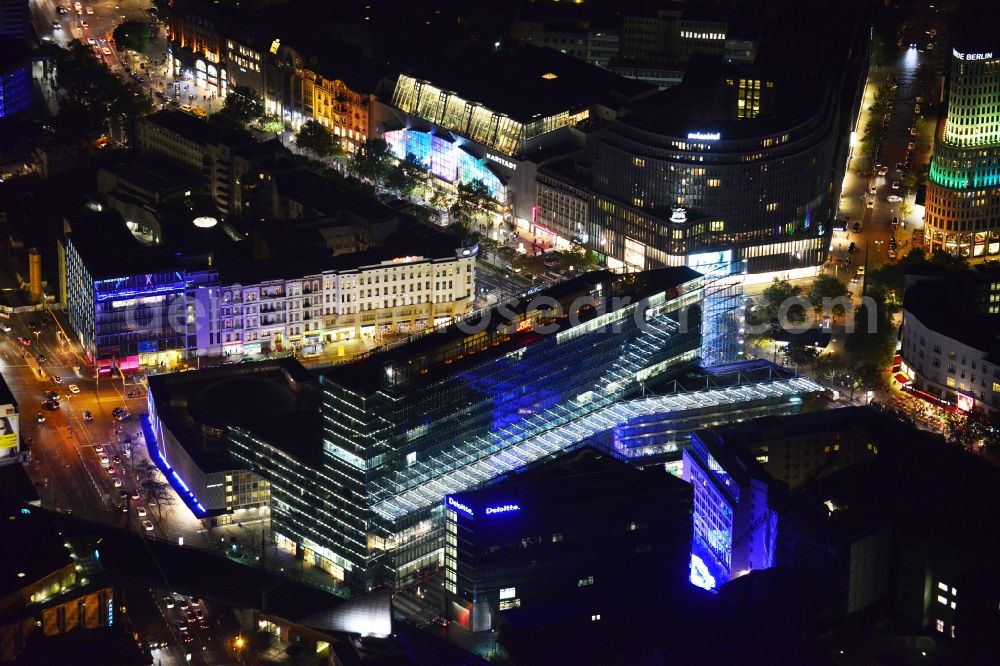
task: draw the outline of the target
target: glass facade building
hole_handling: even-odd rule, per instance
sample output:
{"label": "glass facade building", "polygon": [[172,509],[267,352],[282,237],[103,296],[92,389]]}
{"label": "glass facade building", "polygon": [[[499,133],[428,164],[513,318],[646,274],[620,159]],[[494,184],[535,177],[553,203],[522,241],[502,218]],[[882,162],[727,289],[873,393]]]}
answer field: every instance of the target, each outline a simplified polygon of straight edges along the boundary
{"label": "glass facade building", "polygon": [[1000,113],[996,93],[1000,84],[1000,51],[968,48],[959,44],[952,52],[948,110],[944,134],[936,143],[929,171],[925,209],[925,241],[931,251],[942,250],[972,259],[996,259],[1000,252]]}
{"label": "glass facade building", "polygon": [[24,61],[16,61],[12,66],[3,68],[0,72],[0,119],[25,111],[30,107],[32,100],[32,84],[30,64],[27,60]]}
{"label": "glass facade building", "polygon": [[320,377],[322,438],[320,458],[311,461],[264,444],[264,439],[241,446],[247,464],[271,482],[272,528],[279,536],[327,558],[354,591],[396,584],[443,563],[444,527],[441,503],[445,495],[479,486],[502,474],[584,443],[588,436],[616,425],[607,408],[641,390],[642,383],[683,364],[696,361],[700,354],[702,277],[688,268],[679,268],[621,276],[603,272],[587,274],[540,293],[546,304],[558,303],[558,313],[526,298],[513,307],[497,306],[487,319],[467,320],[444,331],[417,336],[401,347],[324,371]]}
{"label": "glass facade building", "polygon": [[460,140],[446,138],[433,133],[409,129],[400,129],[383,133],[383,137],[396,157],[401,160],[411,154],[423,168],[434,176],[452,185],[465,184],[482,181],[493,199],[503,203],[507,198],[505,185],[483,160],[472,155],[463,148]]}

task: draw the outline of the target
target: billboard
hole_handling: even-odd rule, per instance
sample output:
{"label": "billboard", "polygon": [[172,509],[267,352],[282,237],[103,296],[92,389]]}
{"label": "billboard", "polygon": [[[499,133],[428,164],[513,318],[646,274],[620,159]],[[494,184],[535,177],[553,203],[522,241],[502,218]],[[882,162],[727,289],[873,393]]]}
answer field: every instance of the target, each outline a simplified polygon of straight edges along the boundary
{"label": "billboard", "polygon": [[12,405],[0,406],[0,414],[4,414],[0,419],[0,458],[18,454],[18,415]]}

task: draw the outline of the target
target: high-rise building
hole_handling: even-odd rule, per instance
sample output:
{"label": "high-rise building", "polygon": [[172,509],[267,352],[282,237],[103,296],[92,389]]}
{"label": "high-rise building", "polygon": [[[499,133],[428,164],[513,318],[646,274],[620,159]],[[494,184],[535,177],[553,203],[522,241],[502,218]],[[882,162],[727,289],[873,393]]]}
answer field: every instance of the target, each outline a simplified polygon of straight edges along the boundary
{"label": "high-rise building", "polygon": [[10,117],[25,111],[29,108],[32,102],[32,89],[31,64],[27,48],[24,44],[13,38],[0,36],[0,120]]}
{"label": "high-rise building", "polygon": [[31,24],[31,18],[28,0],[0,0],[0,37],[8,37],[23,43],[27,42],[28,36],[32,33]]}
{"label": "high-rise building", "polygon": [[996,91],[1000,85],[1000,50],[995,49],[993,40],[959,39],[952,50],[948,111],[943,133],[936,142],[928,176],[925,215],[926,244],[929,250],[943,250],[974,260],[996,259],[1000,252],[1000,108],[997,104]]}

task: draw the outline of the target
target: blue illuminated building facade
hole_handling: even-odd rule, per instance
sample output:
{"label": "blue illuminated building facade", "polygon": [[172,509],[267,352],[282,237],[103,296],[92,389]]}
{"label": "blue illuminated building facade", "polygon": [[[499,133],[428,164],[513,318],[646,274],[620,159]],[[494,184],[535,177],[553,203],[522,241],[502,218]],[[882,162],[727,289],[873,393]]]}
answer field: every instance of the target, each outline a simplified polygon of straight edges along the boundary
{"label": "blue illuminated building facade", "polygon": [[7,118],[28,110],[32,102],[32,89],[31,64],[26,51],[19,43],[15,43],[9,39],[0,37],[0,119]]}
{"label": "blue illuminated building facade", "polygon": [[447,132],[443,135],[430,132],[404,128],[383,133],[383,137],[397,158],[403,159],[410,155],[427,171],[435,177],[451,185],[466,184],[481,181],[486,187],[493,199],[502,203],[507,201],[505,185],[485,160],[477,157],[462,147],[464,141]]}
{"label": "blue illuminated building facade", "polygon": [[753,570],[770,568],[774,565],[778,518],[777,512],[771,507],[775,492],[784,485],[776,482],[746,448],[739,446],[728,446],[718,434],[710,429],[692,433],[689,444],[683,451],[683,475],[694,488],[693,537],[691,555],[691,583],[710,589]]}
{"label": "blue illuminated building facade", "polygon": [[211,270],[155,270],[155,265],[149,265],[149,272],[133,273],[126,268],[116,273],[114,264],[84,257],[93,247],[82,251],[77,237],[70,237],[66,244],[65,260],[66,270],[65,296],[69,318],[89,359],[105,372],[115,368],[134,370],[141,366],[171,365],[186,356],[189,348],[197,348],[196,333],[207,312],[206,304],[199,301],[207,297],[207,287],[218,284],[218,273]]}
{"label": "blue illuminated building facade", "polygon": [[497,614],[532,607],[556,604],[555,623],[590,622],[595,615],[607,622],[630,617],[636,600],[620,591],[634,589],[637,581],[642,581],[642,596],[662,599],[686,585],[692,501],[691,486],[657,467],[640,470],[607,453],[588,446],[535,465],[478,490],[447,496],[442,506],[446,516],[445,585],[450,594],[449,617],[475,632],[495,627]]}

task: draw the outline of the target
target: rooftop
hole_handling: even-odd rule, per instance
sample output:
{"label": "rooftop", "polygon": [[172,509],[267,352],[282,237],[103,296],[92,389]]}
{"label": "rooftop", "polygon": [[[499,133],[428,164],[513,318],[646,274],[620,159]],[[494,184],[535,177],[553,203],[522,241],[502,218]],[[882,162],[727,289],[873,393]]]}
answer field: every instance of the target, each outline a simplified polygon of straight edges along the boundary
{"label": "rooftop", "polygon": [[28,585],[36,582],[54,572],[72,563],[70,552],[64,545],[64,540],[45,518],[43,511],[32,508],[23,508],[15,504],[3,504],[0,508],[0,543],[4,544],[3,568],[0,572],[0,599]]}
{"label": "rooftop", "polygon": [[231,470],[234,466],[225,442],[212,432],[230,426],[245,430],[292,455],[315,461],[318,454],[321,431],[312,375],[292,357],[279,360],[232,364],[193,372],[149,376],[149,387],[158,416],[185,449],[203,472]]}
{"label": "rooftop", "polygon": [[143,118],[140,122],[155,125],[184,137],[200,145],[211,144],[226,145],[232,147],[241,146],[266,145],[273,142],[260,142],[248,133],[227,128],[182,111],[169,109],[159,111]]}
{"label": "rooftop", "polygon": [[[904,296],[904,312],[908,313],[929,328],[943,335],[986,353],[1000,353],[1000,315],[983,313],[979,308],[985,296],[983,289],[989,287],[989,275],[998,269],[989,269],[985,271],[967,271],[946,273],[930,279],[918,280],[907,287]],[[908,281],[913,275],[908,273]]]}
{"label": "rooftop", "polygon": [[523,44],[514,44],[498,50],[480,49],[462,54],[461,58],[440,60],[433,65],[422,66],[418,71],[404,73],[429,82],[435,86],[455,93],[469,101],[478,103],[521,122],[526,123],[566,111],[579,111],[598,103],[616,109],[627,101],[650,93],[656,88],[638,80],[625,78],[554,50]]}

